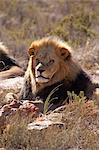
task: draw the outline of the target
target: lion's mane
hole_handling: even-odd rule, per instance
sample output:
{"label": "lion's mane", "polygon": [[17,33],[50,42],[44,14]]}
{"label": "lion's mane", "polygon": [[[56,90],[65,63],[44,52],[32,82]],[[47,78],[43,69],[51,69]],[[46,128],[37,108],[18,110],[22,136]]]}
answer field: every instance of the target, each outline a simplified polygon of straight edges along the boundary
{"label": "lion's mane", "polygon": [[[84,91],[85,96],[89,99],[94,90],[93,85],[88,75],[87,75],[73,58],[71,49],[68,45],[68,44],[58,38],[54,37],[46,37],[39,40],[33,41],[29,49],[30,58],[27,70],[25,74],[23,87],[21,91],[21,96],[20,94],[21,99],[35,99],[35,97],[39,97],[45,101],[47,97],[53,89],[57,87],[58,85],[58,90],[55,91],[51,97],[52,98],[56,98],[54,102],[52,103],[58,103],[63,102],[66,98],[68,102],[67,93],[67,91],[73,91],[77,94],[81,93],[80,92],[80,91]],[[40,76],[40,71],[42,74],[42,76]]]}

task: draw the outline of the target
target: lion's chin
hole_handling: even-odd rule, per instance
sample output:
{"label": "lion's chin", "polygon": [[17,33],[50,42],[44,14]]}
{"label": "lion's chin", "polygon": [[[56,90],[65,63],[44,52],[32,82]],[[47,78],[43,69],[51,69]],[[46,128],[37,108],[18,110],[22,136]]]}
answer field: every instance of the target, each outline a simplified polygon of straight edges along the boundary
{"label": "lion's chin", "polygon": [[49,82],[50,78],[46,78],[41,76],[39,77],[37,77],[36,80],[37,83],[44,83]]}

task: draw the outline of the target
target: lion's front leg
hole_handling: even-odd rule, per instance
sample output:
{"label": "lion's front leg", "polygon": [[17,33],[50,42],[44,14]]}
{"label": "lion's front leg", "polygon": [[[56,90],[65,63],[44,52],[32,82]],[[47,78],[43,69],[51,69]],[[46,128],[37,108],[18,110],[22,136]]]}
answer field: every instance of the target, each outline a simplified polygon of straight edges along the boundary
{"label": "lion's front leg", "polygon": [[28,80],[24,79],[24,82],[21,90],[20,93],[19,99],[22,100],[30,100],[34,98],[35,96],[34,97],[32,91],[31,87],[30,78],[26,79]]}
{"label": "lion's front leg", "polygon": [[26,99],[31,100],[35,99],[36,85],[34,76],[33,67],[32,68],[33,62],[32,63],[33,59],[33,56],[31,56],[29,61],[27,70],[24,77],[24,81],[20,94],[20,99],[23,100],[25,99],[26,101]]}

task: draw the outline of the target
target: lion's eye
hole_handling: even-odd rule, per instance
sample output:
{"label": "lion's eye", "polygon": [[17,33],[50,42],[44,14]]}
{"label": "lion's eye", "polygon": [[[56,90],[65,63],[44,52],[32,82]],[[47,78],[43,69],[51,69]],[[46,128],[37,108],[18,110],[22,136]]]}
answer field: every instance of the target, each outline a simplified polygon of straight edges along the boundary
{"label": "lion's eye", "polygon": [[50,64],[53,64],[54,63],[54,59],[52,59],[51,61],[50,59]]}
{"label": "lion's eye", "polygon": [[52,59],[48,62],[47,66],[52,65],[54,63],[54,59]]}

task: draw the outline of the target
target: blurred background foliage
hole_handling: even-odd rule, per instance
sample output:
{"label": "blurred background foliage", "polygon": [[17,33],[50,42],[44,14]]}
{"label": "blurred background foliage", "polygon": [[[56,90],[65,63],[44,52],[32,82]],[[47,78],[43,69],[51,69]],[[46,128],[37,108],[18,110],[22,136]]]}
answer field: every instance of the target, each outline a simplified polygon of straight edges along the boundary
{"label": "blurred background foliage", "polygon": [[27,67],[23,64],[28,60],[28,56],[26,51],[32,41],[41,37],[51,35],[56,35],[68,42],[76,49],[79,47],[83,47],[89,39],[93,41],[93,40],[97,40],[99,36],[99,1],[97,0],[0,0],[0,40],[4,42],[10,49],[12,55],[16,58],[17,58],[20,63],[23,67]]}

